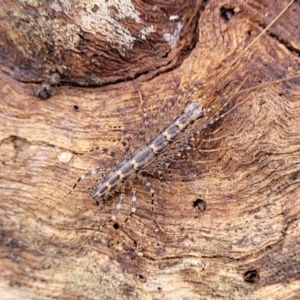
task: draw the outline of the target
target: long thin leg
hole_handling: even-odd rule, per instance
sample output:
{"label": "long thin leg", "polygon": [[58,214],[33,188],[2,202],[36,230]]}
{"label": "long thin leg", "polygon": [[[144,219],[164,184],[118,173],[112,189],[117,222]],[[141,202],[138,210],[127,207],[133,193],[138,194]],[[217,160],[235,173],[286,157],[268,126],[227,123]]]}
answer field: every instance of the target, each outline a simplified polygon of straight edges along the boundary
{"label": "long thin leg", "polygon": [[124,138],[121,142],[124,148],[124,152],[127,157],[129,157],[133,151],[132,147],[130,145],[131,138],[130,135],[124,132]]}
{"label": "long thin leg", "polygon": [[100,228],[102,228],[106,226],[106,225],[112,221],[115,221],[120,210],[125,196],[123,193],[121,193],[119,199],[118,203],[112,216],[110,217],[108,221],[107,221],[103,224],[99,226],[96,230],[92,228],[85,228],[83,229],[93,230],[94,232],[85,239],[85,241],[80,248],[81,249],[87,240],[91,238],[95,233],[100,231]]}
{"label": "long thin leg", "polygon": [[136,211],[136,199],[137,201],[136,193],[136,189],[134,188],[132,188],[132,205],[130,213],[124,221],[123,224],[123,226],[125,222],[126,223],[129,219]]}
{"label": "long thin leg", "polygon": [[87,151],[89,153],[93,152],[98,150],[103,152],[112,157],[113,159],[116,163],[117,164],[120,162],[116,159],[116,155],[115,152],[111,151],[108,149],[104,147],[96,147],[92,149]]}
{"label": "long thin leg", "polygon": [[65,198],[71,194],[74,190],[80,181],[86,178],[105,171],[105,168],[100,167],[98,168],[97,168],[81,175],[77,180],[70,191],[62,198]]}
{"label": "long thin leg", "polygon": [[152,217],[155,223],[162,232],[164,233],[164,231],[160,224],[157,221],[155,217],[154,206],[155,197],[154,199],[155,192],[151,184],[146,178],[142,177],[141,179],[142,181],[149,190],[151,194],[151,205]]}
{"label": "long thin leg", "polygon": [[[122,193],[121,192],[118,203],[112,216],[103,224],[98,227],[98,229],[90,228],[86,227],[79,229],[81,230],[91,230],[94,232],[86,238],[85,241],[80,248],[80,249],[84,247],[85,242],[93,236],[97,231],[99,232],[101,228],[105,227],[106,225],[112,221],[115,221],[120,210],[123,202],[125,198],[125,195]],[[120,232],[120,230],[122,227],[136,211],[136,199],[137,201],[136,193],[136,189],[134,188],[132,188],[132,204],[131,211],[129,215],[124,221],[121,226],[118,227],[118,232]],[[136,245],[136,241],[125,232],[128,237],[133,240],[133,241]],[[155,191],[152,188],[153,192]],[[67,229],[70,230],[74,230],[72,229]],[[65,231],[65,228],[61,228],[64,229]],[[79,230],[78,229],[74,229],[77,230]]]}
{"label": "long thin leg", "polygon": [[[119,234],[121,232],[122,228],[124,225],[136,211],[136,199],[137,201],[136,193],[136,189],[134,188],[132,188],[132,205],[130,213],[120,226],[117,227],[118,231],[117,233]],[[115,221],[117,217],[117,215],[121,207],[123,201],[125,197],[124,194],[120,194],[120,198],[113,215],[108,222],[101,227],[103,227],[109,223],[111,221]],[[125,231],[122,231],[134,242],[135,246],[137,246],[137,242]]]}
{"label": "long thin leg", "polygon": [[[94,232],[86,238],[84,244],[83,242],[80,248],[80,249],[84,247],[85,242],[92,237],[95,233],[100,231],[100,229],[104,227],[109,223],[112,221],[115,221],[120,210],[123,202],[125,198],[125,194],[121,193],[119,199],[118,203],[116,207],[112,216],[103,224],[98,227],[98,229],[90,228],[86,227],[79,229],[81,230],[91,230]],[[132,188],[132,204],[131,211],[129,215],[124,221],[121,226],[118,227],[119,233],[122,227],[136,211],[136,199],[137,201],[136,193],[136,189],[134,188]],[[129,238],[131,238],[134,242],[136,245],[136,241],[126,233]],[[65,231],[65,228],[61,228],[64,229]],[[74,230],[73,229],[69,229],[72,230]],[[78,230],[78,229],[74,229],[76,230]]]}
{"label": "long thin leg", "polygon": [[[102,167],[99,167],[95,169],[87,172],[81,175],[77,180],[73,186],[71,191],[70,191],[63,197],[65,198],[71,194],[74,190],[80,181],[86,178],[94,175],[98,173],[101,173],[106,171],[106,168]],[[96,147],[92,149],[85,152],[86,153],[90,153],[99,150],[111,156],[117,164],[119,163],[118,160],[117,160],[114,152],[107,149],[108,148],[100,147]],[[77,153],[80,154],[85,154],[83,153]]]}
{"label": "long thin leg", "polygon": [[[136,195],[136,189],[134,188],[132,188],[132,205],[130,213],[123,222],[120,226],[119,228],[122,228],[124,225],[136,211],[136,202],[137,198]],[[110,219],[109,221],[115,221],[118,213],[121,207],[121,205],[124,199],[124,194],[121,194],[120,197],[118,204],[116,207],[116,208],[113,215]]]}
{"label": "long thin leg", "polygon": [[123,201],[125,197],[125,195],[124,194],[120,194],[119,200],[114,212],[109,221],[109,222],[111,221],[115,221],[115,220],[117,217],[117,215],[122,205]]}

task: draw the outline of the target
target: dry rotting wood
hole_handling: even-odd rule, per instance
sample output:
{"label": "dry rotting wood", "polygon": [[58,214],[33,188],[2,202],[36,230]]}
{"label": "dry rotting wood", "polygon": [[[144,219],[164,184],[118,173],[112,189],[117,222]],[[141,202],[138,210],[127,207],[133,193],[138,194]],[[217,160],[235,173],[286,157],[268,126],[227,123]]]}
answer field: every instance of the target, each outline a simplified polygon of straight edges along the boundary
{"label": "dry rotting wood", "polygon": [[[47,23],[33,27],[37,6],[26,4],[26,16],[19,18],[34,30],[42,30],[40,35],[18,30],[14,22],[21,11],[17,4],[7,4],[2,15],[1,31],[5,34],[1,42],[2,73],[0,79],[1,144],[0,149],[1,164],[0,241],[0,293],[1,299],[203,299],[266,299],[271,296],[280,299],[296,299],[299,293],[300,251],[299,239],[300,183],[299,163],[300,151],[299,121],[300,110],[298,79],[270,85],[233,97],[230,106],[241,103],[224,118],[204,131],[189,157],[171,165],[171,179],[162,182],[157,178],[149,178],[156,192],[155,217],[164,232],[160,231],[151,218],[151,200],[149,191],[136,180],[138,210],[118,235],[112,223],[93,233],[89,230],[74,230],[86,227],[96,228],[110,217],[117,200],[94,206],[85,188],[92,187],[98,177],[83,181],[70,196],[64,198],[80,174],[96,167],[113,165],[111,158],[100,152],[77,154],[97,146],[103,146],[115,151],[119,159],[123,157],[121,140],[124,129],[132,137],[130,144],[133,149],[141,145],[138,136],[144,107],[155,110],[179,95],[182,87],[199,86],[199,96],[205,83],[211,82],[272,20],[287,3],[272,1],[212,1],[205,4],[185,2],[184,11],[154,2],[145,8],[139,1],[130,4],[140,12],[141,25],[131,17],[122,18],[119,24],[137,33],[145,25],[158,30],[121,52],[118,44],[104,39],[104,28],[87,30],[76,18],[83,8],[75,5],[67,11],[55,6],[44,10],[50,20],[80,27],[82,31],[77,45],[67,46],[71,39],[60,26],[51,28],[54,35],[62,35],[61,44],[71,48],[68,60],[63,55],[55,68],[44,47],[39,49],[37,64],[33,63],[35,53],[25,51],[43,43],[44,33],[50,30]],[[298,25],[299,5],[296,1],[280,19],[207,93],[203,103],[255,85],[299,74],[299,54],[300,44]],[[54,71],[61,72],[62,84],[51,99],[43,102],[34,96],[34,89]],[[161,37],[168,26],[171,16],[174,23],[168,32],[179,36],[174,45]],[[125,202],[118,217],[121,222],[130,212],[130,192],[127,190]],[[103,73],[92,63],[96,53],[106,61]],[[103,86],[90,88],[96,83],[84,79],[92,74],[98,75]],[[110,14],[118,15],[120,7],[110,4]],[[21,36],[17,50],[8,47],[16,47],[17,35]],[[163,17],[158,20],[153,17],[159,12]],[[54,48],[59,52],[62,48],[55,42]],[[176,113],[169,109],[169,120]],[[41,57],[45,57],[44,63],[38,67]],[[119,66],[112,71],[108,64]],[[79,88],[66,83],[85,85]],[[83,48],[95,53],[91,57]],[[183,25],[182,34],[175,31]],[[93,5],[95,13],[102,9]]]}

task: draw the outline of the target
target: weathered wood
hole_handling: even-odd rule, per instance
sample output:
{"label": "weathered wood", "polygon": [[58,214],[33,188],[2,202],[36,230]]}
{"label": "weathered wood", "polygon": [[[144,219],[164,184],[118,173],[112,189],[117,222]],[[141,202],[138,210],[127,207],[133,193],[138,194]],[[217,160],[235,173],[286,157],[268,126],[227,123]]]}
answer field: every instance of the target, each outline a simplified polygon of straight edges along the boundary
{"label": "weathered wood", "polygon": [[[92,59],[82,50],[76,63],[75,58],[58,62],[62,66],[67,65],[66,72],[54,68],[35,70],[32,54],[27,54],[27,70],[31,65],[29,80],[19,74],[21,59],[16,59],[16,65],[12,69],[14,52],[3,55],[0,89],[0,141],[0,174],[1,198],[0,218],[1,234],[0,299],[112,299],[266,299],[271,296],[280,299],[296,299],[299,292],[300,253],[299,238],[299,215],[300,211],[299,172],[300,139],[299,132],[299,79],[269,85],[232,97],[230,107],[241,103],[224,118],[203,131],[195,143],[198,151],[194,150],[187,159],[179,160],[170,167],[172,179],[161,183],[158,178],[149,178],[156,192],[155,217],[164,232],[160,231],[151,216],[151,198],[148,190],[138,180],[134,184],[137,190],[137,212],[125,225],[119,236],[111,223],[92,235],[91,230],[74,230],[87,227],[95,229],[110,217],[119,196],[113,197],[113,201],[94,206],[85,188],[91,187],[100,176],[82,181],[72,195],[63,198],[82,173],[100,166],[112,167],[114,163],[110,157],[100,152],[77,154],[101,145],[115,151],[119,160],[124,157],[122,144],[123,130],[131,135],[131,148],[138,147],[143,108],[155,110],[179,95],[182,87],[200,86],[194,97],[199,96],[206,89],[202,85],[211,83],[247,45],[271,22],[287,3],[272,1],[224,1],[208,1],[205,7],[199,2],[193,11],[185,4],[188,9],[181,13],[166,6],[167,16],[178,14],[174,27],[184,25],[183,35],[174,48],[168,50],[176,56],[165,64],[161,58],[157,60],[148,53],[143,57],[141,49],[147,45],[156,49],[168,49],[158,44],[165,24],[163,17],[159,22],[160,30],[129,55],[133,60],[126,60],[128,49],[118,64],[123,66],[114,72],[107,68],[105,76],[96,68],[91,72],[104,79],[102,87],[74,87],[65,84],[96,85],[83,80],[91,74],[84,66],[84,62]],[[280,19],[238,62],[225,76],[206,91],[201,103],[206,106],[213,100],[259,84],[299,74],[299,56],[300,42],[298,30],[299,3],[294,3]],[[48,78],[53,71],[62,71],[62,85],[57,87],[56,94],[45,102],[33,95],[40,82]],[[88,32],[90,45],[83,37],[86,49],[99,45],[108,62],[115,56],[98,41],[102,32],[96,28]],[[9,19],[18,9],[7,5],[5,19],[1,26],[7,30],[7,37],[16,34],[16,27],[8,27]],[[129,190],[117,219],[124,220],[130,211],[131,194]],[[169,112],[169,121],[186,102],[184,98],[179,105]],[[75,25],[78,13],[68,14],[68,22]],[[24,32],[25,39],[20,40],[20,47],[26,50],[28,37]],[[134,29],[129,19],[120,23]],[[195,47],[186,53],[187,45],[192,45],[195,37]],[[62,38],[64,45],[70,41],[66,33]],[[219,110],[222,100],[211,109]],[[35,43],[43,43],[36,33]],[[139,3],[134,3],[135,7],[143,11]],[[171,71],[164,73],[171,66],[177,66]],[[62,20],[61,12],[54,20]],[[143,16],[152,16],[147,9]],[[52,60],[44,52],[47,62]],[[124,81],[131,76],[135,78],[131,81]],[[2,41],[2,46],[9,47]]]}
{"label": "weathered wood", "polygon": [[0,43],[3,48],[2,57],[5,61],[6,69],[13,77],[25,82],[36,82],[47,78],[47,74],[58,71],[63,75],[62,82],[70,82],[85,86],[95,86],[133,79],[143,74],[148,78],[169,70],[180,64],[195,43],[198,15],[203,9],[202,1],[192,0],[182,2],[176,1],[157,1],[151,4],[140,1],[133,3],[129,1],[111,1],[91,2],[71,1],[60,3],[43,1],[39,3],[17,4],[15,0],[1,7],[0,12],[3,17],[1,21],[0,28],[4,35]]}

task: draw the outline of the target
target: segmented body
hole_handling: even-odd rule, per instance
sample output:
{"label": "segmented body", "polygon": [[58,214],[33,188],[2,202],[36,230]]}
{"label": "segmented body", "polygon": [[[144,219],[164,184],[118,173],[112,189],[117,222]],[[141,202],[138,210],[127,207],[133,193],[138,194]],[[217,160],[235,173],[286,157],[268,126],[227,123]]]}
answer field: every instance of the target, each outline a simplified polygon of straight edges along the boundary
{"label": "segmented body", "polygon": [[103,180],[96,185],[93,191],[92,196],[95,201],[105,199],[123,186],[125,182],[133,180],[137,177],[156,161],[161,155],[165,155],[167,151],[171,148],[173,144],[177,142],[188,129],[190,125],[194,123],[198,119],[203,117],[204,113],[201,105],[196,101],[189,101],[180,115],[176,117],[173,121],[145,144],[140,147],[129,157],[120,162],[115,169],[111,170],[104,178]]}
{"label": "segmented body", "polygon": [[[152,205],[153,199],[154,191],[150,184],[144,176],[147,171],[156,164],[169,157],[179,150],[181,146],[186,146],[190,140],[196,134],[202,131],[205,127],[223,117],[231,111],[231,108],[225,112],[222,110],[229,104],[230,99],[220,106],[218,110],[212,108],[215,102],[223,100],[220,98],[212,101],[204,110],[200,103],[200,99],[187,102],[183,110],[174,120],[151,139],[141,146],[128,157],[121,161],[115,168],[108,172],[100,182],[93,187],[92,197],[95,202],[104,200],[111,196],[116,192],[122,192],[124,186],[127,182],[132,182],[136,177],[140,178],[149,189],[152,195]],[[229,64],[225,70],[218,75],[214,82],[218,82],[231,68],[240,58],[275,22],[287,9],[293,2],[292,0],[285,8],[257,37]],[[115,220],[125,196],[121,193],[115,210],[110,220]],[[100,167],[83,175],[79,178],[73,189],[80,180],[104,170]],[[130,215],[136,211],[136,190],[132,187],[132,207]],[[202,96],[212,87],[213,83],[209,83],[202,92]],[[201,122],[196,122],[201,118],[205,119]],[[255,88],[250,88],[246,90],[249,92]],[[244,101],[240,101],[235,107],[241,104]],[[106,148],[102,150],[108,152]],[[236,95],[241,93],[237,91]],[[145,123],[147,126],[148,120]]]}

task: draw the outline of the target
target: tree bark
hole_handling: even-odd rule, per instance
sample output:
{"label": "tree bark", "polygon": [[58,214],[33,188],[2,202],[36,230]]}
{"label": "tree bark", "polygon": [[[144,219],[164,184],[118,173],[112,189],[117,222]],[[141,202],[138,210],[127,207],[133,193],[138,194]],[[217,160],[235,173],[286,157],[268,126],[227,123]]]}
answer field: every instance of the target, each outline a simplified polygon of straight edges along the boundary
{"label": "tree bark", "polygon": [[[278,1],[223,1],[212,0],[167,3],[122,2],[108,1],[98,4],[72,2],[73,6],[67,7],[55,2],[31,3],[9,2],[1,8],[1,30],[0,125],[1,191],[0,214],[1,238],[0,291],[1,299],[266,299],[273,297],[280,299],[297,299],[299,294],[300,252],[300,193],[299,78],[273,83],[300,74],[299,3],[293,3],[281,17],[254,45],[250,44],[289,2]],[[80,175],[98,167],[109,169],[117,163],[105,151],[88,151],[96,147],[104,147],[116,153],[116,160],[123,160],[125,136],[130,136],[128,143],[131,152],[146,142],[140,139],[146,112],[150,123],[144,131],[152,136],[177,116],[189,99],[197,99],[205,109],[202,125],[214,114],[219,113],[222,117],[195,135],[191,150],[181,151],[181,157],[158,161],[163,165],[169,163],[162,176],[146,176],[155,191],[154,220],[149,189],[137,179],[132,183],[137,191],[137,210],[120,229],[116,229],[129,215],[131,207],[131,192],[129,186],[125,192],[125,199],[117,218],[118,222],[106,222],[112,214],[119,199],[119,193],[95,206],[87,189],[93,187],[101,174],[82,179],[72,192],[72,187]],[[43,81],[51,90],[44,101],[38,98]],[[158,129],[153,128],[163,107],[165,120],[158,122]],[[51,83],[51,73],[60,73],[60,82]]]}

